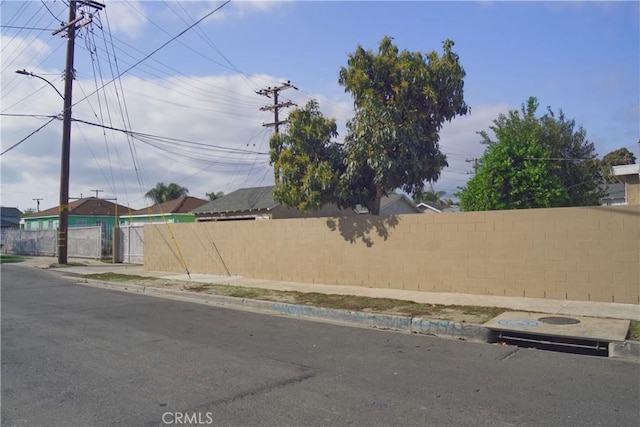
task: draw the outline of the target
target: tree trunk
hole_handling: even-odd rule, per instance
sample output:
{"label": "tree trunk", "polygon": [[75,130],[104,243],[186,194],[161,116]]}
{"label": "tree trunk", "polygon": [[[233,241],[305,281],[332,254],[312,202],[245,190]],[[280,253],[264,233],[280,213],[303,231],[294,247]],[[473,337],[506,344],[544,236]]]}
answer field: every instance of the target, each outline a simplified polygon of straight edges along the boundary
{"label": "tree trunk", "polygon": [[375,197],[371,211],[371,215],[378,216],[380,213],[381,197],[383,196],[384,192],[382,187],[380,186],[376,186],[376,197]]}

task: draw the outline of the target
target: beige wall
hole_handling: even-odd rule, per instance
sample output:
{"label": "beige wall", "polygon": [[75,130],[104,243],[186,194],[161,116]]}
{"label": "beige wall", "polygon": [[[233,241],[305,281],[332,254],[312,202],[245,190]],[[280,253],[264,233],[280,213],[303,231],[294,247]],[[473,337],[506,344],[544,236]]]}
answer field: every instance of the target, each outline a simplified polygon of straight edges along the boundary
{"label": "beige wall", "polygon": [[640,205],[640,178],[637,176],[626,177],[628,178],[625,184],[626,197],[628,205]]}
{"label": "beige wall", "polygon": [[266,279],[431,291],[629,303],[640,304],[640,206],[616,206],[457,213],[434,215],[407,215],[388,217],[308,218],[264,221],[214,222],[145,227],[145,267],[150,270],[185,271],[180,258],[184,258],[191,273],[227,274]]}

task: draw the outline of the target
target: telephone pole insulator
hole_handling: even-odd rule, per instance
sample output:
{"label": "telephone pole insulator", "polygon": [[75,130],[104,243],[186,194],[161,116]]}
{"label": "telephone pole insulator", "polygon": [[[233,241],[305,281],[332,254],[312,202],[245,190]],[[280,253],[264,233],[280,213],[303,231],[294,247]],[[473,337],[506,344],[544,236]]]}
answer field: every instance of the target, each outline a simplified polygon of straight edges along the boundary
{"label": "telephone pole insulator", "polygon": [[269,127],[274,126],[276,135],[279,131],[279,125],[287,123],[287,120],[279,120],[279,109],[289,107],[297,105],[290,101],[279,103],[278,100],[278,96],[280,91],[292,88],[297,90],[297,87],[294,86],[288,81],[277,87],[268,87],[255,92],[270,99],[272,94],[274,102],[273,105],[264,106],[259,109],[262,111],[274,111],[274,122],[262,124],[264,126]]}

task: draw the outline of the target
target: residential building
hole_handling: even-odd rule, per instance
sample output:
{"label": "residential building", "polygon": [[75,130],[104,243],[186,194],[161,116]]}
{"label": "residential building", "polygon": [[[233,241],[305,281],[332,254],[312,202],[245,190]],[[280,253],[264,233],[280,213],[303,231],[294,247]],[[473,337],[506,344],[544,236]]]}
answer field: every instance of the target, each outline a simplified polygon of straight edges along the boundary
{"label": "residential building", "polygon": [[[254,220],[317,217],[338,217],[368,214],[368,210],[362,206],[355,209],[341,209],[334,205],[326,205],[315,211],[303,213],[296,209],[280,204],[273,199],[273,186],[240,189],[219,198],[193,210],[196,221]],[[389,197],[382,197],[380,215],[392,215],[412,213],[422,213],[412,200],[403,194],[392,193]]]}
{"label": "residential building", "polygon": [[616,183],[612,183],[602,184],[600,187],[605,195],[601,200],[601,206],[626,205],[625,187],[624,183],[618,182]]}
{"label": "residential building", "polygon": [[2,206],[0,209],[0,214],[1,226],[0,228],[4,229],[11,228],[19,228],[20,222],[20,218],[24,213],[18,209],[14,207],[6,207]]}
{"label": "residential building", "polygon": [[[122,205],[116,204],[110,201],[93,197],[89,197],[72,201],[68,206],[68,223],[69,227],[93,226],[102,225],[111,228],[116,222],[117,217],[129,208]],[[28,230],[38,230],[57,229],[59,224],[59,207],[57,206],[23,217],[20,221],[21,228]]]}
{"label": "residential building", "polygon": [[191,211],[208,203],[208,201],[194,197],[184,196],[177,199],[154,205],[147,208],[136,210],[119,216],[119,224],[124,225],[137,225],[153,223],[174,223],[195,222],[195,216]]}
{"label": "residential building", "polygon": [[628,165],[612,166],[612,173],[618,180],[624,184],[625,198],[625,204],[630,205],[640,205],[640,164],[632,164]]}

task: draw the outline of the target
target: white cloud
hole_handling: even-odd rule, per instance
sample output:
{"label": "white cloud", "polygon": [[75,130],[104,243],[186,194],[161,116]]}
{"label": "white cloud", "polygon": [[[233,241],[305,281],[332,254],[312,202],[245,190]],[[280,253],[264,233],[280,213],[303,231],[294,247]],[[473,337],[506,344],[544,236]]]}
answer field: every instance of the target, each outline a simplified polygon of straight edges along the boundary
{"label": "white cloud", "polygon": [[[241,19],[251,14],[262,14],[267,12],[283,10],[294,2],[290,1],[280,0],[277,1],[269,0],[236,0],[224,6],[216,13],[211,18],[215,20],[234,19]],[[211,2],[212,5],[219,5],[223,2]],[[210,4],[206,11],[210,11],[212,7]],[[205,12],[204,7],[202,12]]]}
{"label": "white cloud", "polygon": [[[101,197],[117,197],[120,202],[129,203],[135,208],[143,207],[147,201],[143,199],[143,194],[158,182],[175,182],[188,188],[193,196],[204,197],[206,192],[217,191],[229,192],[241,186],[268,185],[274,182],[267,155],[219,151],[223,148],[267,153],[270,130],[261,125],[272,120],[268,113],[258,108],[270,100],[256,95],[254,86],[242,75],[186,78],[152,79],[123,78],[119,100],[126,100],[127,119],[118,114],[125,109],[109,87],[107,93],[100,93],[101,101],[94,95],[74,106],[73,118],[97,123],[96,115],[103,115],[107,125],[122,129],[129,122],[133,131],[203,144],[208,146],[178,142],[168,142],[129,140],[123,133],[107,131],[85,124],[75,123],[72,132],[70,196],[74,197],[87,196],[92,189],[102,189]],[[16,148],[2,156],[2,205],[16,205],[23,209],[33,206],[32,198],[44,198],[41,208],[56,206],[58,201],[61,136],[61,121],[55,121]],[[27,112],[31,114],[50,114],[61,110],[61,100],[53,90],[39,90],[35,96],[28,98],[43,83],[32,79],[21,82],[2,102],[15,107],[2,113]],[[36,118],[3,116],[2,121],[2,151],[26,136],[44,122]],[[79,79],[74,82],[75,100],[81,99],[79,93],[91,93],[92,81]],[[254,76],[255,81],[278,81],[271,76]],[[6,80],[3,74],[2,89],[4,94]]]}
{"label": "white cloud", "polygon": [[479,143],[481,139],[477,132],[485,130],[489,132],[489,128],[500,113],[506,113],[512,108],[505,104],[498,104],[494,105],[481,105],[472,109],[471,114],[454,119],[451,123],[446,123],[440,134],[440,148],[447,156],[449,166],[443,170],[441,177],[435,185],[434,189],[447,192],[447,197],[451,197],[458,188],[464,186],[470,177],[473,170],[473,162],[483,154],[485,146]]}
{"label": "white cloud", "polygon": [[144,29],[148,21],[147,16],[147,11],[142,1],[127,1],[125,2],[116,0],[114,1],[109,0],[104,3],[106,7],[100,14],[104,14],[108,19],[109,28],[114,33],[126,34],[129,38],[134,39],[140,35]]}
{"label": "white cloud", "polygon": [[[3,36],[0,36],[0,46],[2,46],[2,69],[12,73],[16,70],[26,69],[28,71],[37,71],[32,69],[45,58],[60,51],[64,52],[64,40],[55,39],[51,41],[46,34],[46,41],[42,39],[32,36],[27,38]],[[13,80],[14,76],[3,74],[3,78],[5,77]],[[36,70],[41,74],[50,72],[45,70]],[[16,79],[24,79],[24,77],[19,77],[15,76]]]}

